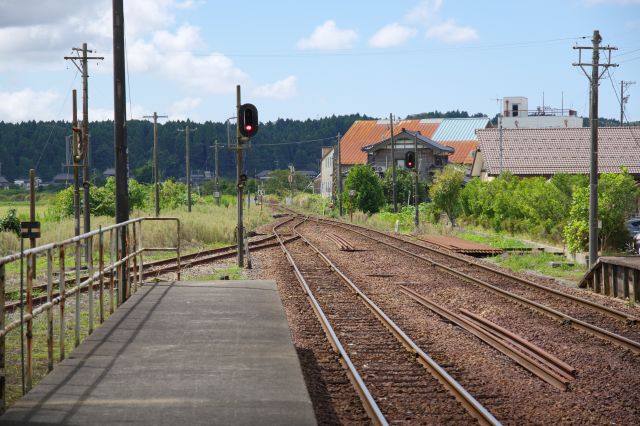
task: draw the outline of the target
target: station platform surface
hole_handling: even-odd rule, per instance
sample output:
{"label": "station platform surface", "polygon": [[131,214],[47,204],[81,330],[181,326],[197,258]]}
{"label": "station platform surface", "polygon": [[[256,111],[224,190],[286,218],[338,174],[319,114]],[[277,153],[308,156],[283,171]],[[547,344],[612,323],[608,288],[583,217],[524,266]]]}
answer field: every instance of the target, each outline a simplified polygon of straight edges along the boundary
{"label": "station platform surface", "polygon": [[0,418],[0,424],[41,425],[133,424],[137,425],[284,424],[307,425],[316,423],[312,407],[275,283],[271,281],[184,281],[147,284],[136,293],[32,390]]}

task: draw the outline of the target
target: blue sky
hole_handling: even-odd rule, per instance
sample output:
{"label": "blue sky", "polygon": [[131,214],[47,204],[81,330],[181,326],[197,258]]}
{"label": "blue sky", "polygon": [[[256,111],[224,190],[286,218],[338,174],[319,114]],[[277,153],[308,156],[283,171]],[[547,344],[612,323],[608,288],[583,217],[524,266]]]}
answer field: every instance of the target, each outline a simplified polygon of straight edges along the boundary
{"label": "blue sky", "polygon": [[[606,44],[619,47],[612,60],[621,66],[610,70],[617,91],[621,80],[637,80],[639,84],[630,86],[627,119],[640,120],[640,0],[481,1],[463,0],[397,0],[393,2],[355,0],[303,2],[276,1],[125,0],[129,93],[129,117],[138,118],[156,111],[176,119],[223,121],[234,113],[236,83],[242,85],[243,101],[257,104],[262,121],[284,118],[304,119],[357,112],[377,117],[457,109],[494,115],[498,110],[497,97],[526,95],[531,109],[542,104],[543,91],[547,106],[574,108],[581,115],[588,115],[588,79],[571,63],[578,61],[573,45],[590,45],[593,29],[599,29]],[[0,121],[70,119],[70,89],[82,87],[74,65],[62,58],[85,41],[106,59],[99,64],[90,63],[90,120],[112,118],[111,0],[0,0]],[[619,103],[607,73],[600,86],[600,116],[619,117]]]}

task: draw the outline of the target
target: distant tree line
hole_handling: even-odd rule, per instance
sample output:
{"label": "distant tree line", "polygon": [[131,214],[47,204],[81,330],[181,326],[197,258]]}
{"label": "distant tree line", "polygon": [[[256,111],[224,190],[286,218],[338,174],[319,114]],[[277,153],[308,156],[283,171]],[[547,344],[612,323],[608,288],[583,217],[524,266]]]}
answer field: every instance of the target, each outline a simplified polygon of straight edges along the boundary
{"label": "distant tree line", "polygon": [[[263,170],[284,169],[290,163],[294,164],[297,170],[317,170],[322,146],[336,144],[335,136],[339,133],[344,134],[354,121],[371,118],[358,114],[303,120],[281,119],[261,124],[259,132],[252,140],[252,148],[248,150],[245,163],[245,173],[250,176]],[[41,178],[47,183],[57,174],[65,172],[65,137],[71,133],[71,124],[63,121],[29,121],[18,123],[0,122],[0,152],[1,174],[11,181],[28,176],[28,170],[33,167]],[[160,172],[162,179],[185,177],[185,133],[177,131],[187,125],[198,130],[191,132],[191,170],[213,171],[213,143],[217,140],[220,145],[219,151],[220,171],[221,176],[235,176],[235,152],[227,148],[227,126],[223,123],[211,122],[197,123],[186,121],[169,121],[158,124],[158,136]],[[132,120],[127,122],[130,176],[141,181],[150,181],[153,138],[153,123],[145,120]],[[100,176],[106,169],[114,167],[113,140],[113,121],[90,122],[91,146],[91,167],[93,176]]]}

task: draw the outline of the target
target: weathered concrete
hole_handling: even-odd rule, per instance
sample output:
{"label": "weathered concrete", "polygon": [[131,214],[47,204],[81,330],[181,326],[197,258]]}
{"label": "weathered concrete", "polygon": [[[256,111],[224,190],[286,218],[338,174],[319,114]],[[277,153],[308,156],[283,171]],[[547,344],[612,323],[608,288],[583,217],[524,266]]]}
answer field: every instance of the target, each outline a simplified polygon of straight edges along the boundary
{"label": "weathered concrete", "polygon": [[275,284],[271,281],[217,281],[201,282],[189,281],[145,286],[126,303],[33,390],[13,406],[0,420],[0,424],[56,424],[75,425],[98,424],[173,425],[224,424],[315,424],[314,414]]}

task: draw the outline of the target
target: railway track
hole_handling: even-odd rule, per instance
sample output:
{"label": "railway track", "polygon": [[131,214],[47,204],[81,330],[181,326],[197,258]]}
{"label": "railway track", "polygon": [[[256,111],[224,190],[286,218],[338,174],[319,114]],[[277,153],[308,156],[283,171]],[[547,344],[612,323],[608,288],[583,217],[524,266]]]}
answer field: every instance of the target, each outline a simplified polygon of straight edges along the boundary
{"label": "railway track", "polygon": [[[235,256],[237,255],[237,246],[233,245],[212,249],[202,251],[181,256],[180,259],[179,268],[182,269],[217,261]],[[145,279],[157,277],[162,274],[174,272],[178,270],[178,261],[177,257],[172,257],[167,259],[145,262],[144,266],[143,277]],[[273,234],[250,242],[249,243],[250,250],[260,250],[280,245]],[[20,300],[13,300],[5,303],[5,312],[10,313],[14,311],[20,307]],[[32,298],[34,306],[47,302],[47,294],[42,294]],[[66,289],[73,289],[76,283],[75,277],[64,280]],[[47,284],[39,284],[32,287],[36,291],[46,292],[47,288]],[[54,285],[53,299],[60,295],[58,290],[59,282],[55,280]],[[104,286],[106,289],[111,274],[106,272]],[[133,277],[134,269],[131,265],[129,269],[130,277]],[[100,283],[93,283],[93,289],[100,288]],[[89,275],[82,275],[81,282],[87,279]],[[298,238],[292,235],[287,241]],[[88,291],[88,287],[81,289],[84,292]]]}
{"label": "railway track", "polygon": [[640,354],[640,332],[636,326],[637,319],[623,312],[544,286],[472,261],[456,254],[431,248],[406,239],[356,225],[323,219],[314,219],[315,222],[343,229],[390,248],[405,255],[427,263],[449,274],[495,294],[543,314],[575,329],[580,330]]}
{"label": "railway track", "polygon": [[[296,227],[305,221],[301,218],[291,218],[274,226],[273,231],[302,288],[320,321],[327,336],[345,368],[350,379],[359,395],[365,409],[375,424],[385,424],[389,422],[438,423],[465,423],[498,424],[497,420],[456,381],[417,345],[319,249],[297,232]],[[300,237],[298,241],[285,241],[279,228],[290,227],[290,234]],[[443,393],[443,387],[449,391]]]}

